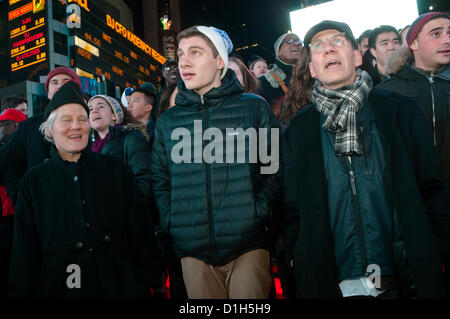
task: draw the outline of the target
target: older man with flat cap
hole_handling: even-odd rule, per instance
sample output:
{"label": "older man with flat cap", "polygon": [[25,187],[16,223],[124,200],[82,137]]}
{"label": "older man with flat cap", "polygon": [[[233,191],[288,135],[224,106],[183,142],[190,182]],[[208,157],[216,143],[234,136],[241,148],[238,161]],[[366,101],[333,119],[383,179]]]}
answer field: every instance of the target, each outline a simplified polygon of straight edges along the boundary
{"label": "older man with flat cap", "polygon": [[347,24],[334,21],[323,21],[306,32],[305,43],[311,58],[309,65],[311,75],[316,79],[312,92],[312,104],[304,108],[292,119],[283,139],[285,220],[286,255],[296,275],[297,298],[335,298],[342,297],[377,298],[443,298],[446,294],[440,258],[446,254],[438,249],[438,243],[448,242],[449,189],[440,169],[437,153],[423,113],[413,100],[387,91],[372,88],[372,81],[366,72],[360,70],[361,55],[351,30]]}

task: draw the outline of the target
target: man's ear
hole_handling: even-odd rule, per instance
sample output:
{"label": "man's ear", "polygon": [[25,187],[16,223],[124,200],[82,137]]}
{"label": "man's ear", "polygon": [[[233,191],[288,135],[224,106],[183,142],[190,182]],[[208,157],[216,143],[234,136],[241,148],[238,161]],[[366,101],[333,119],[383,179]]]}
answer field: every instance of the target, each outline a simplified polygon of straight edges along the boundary
{"label": "man's ear", "polygon": [[358,67],[362,65],[362,57],[361,53],[357,48],[355,51],[354,49],[355,65],[357,67]]}
{"label": "man's ear", "polygon": [[309,62],[309,68],[311,75],[313,78],[317,78],[317,76],[314,70],[314,68],[312,62]]}
{"label": "man's ear", "polygon": [[417,37],[411,44],[410,46],[409,46],[412,51],[417,51],[418,49],[418,42]]}
{"label": "man's ear", "polygon": [[225,68],[225,64],[221,56],[219,54],[217,57],[217,69],[219,70],[223,70]]}
{"label": "man's ear", "polygon": [[376,55],[376,50],[373,48],[369,48],[372,55],[375,59],[377,58]]}
{"label": "man's ear", "polygon": [[53,137],[51,131],[48,127],[47,125],[45,128],[45,134],[49,139],[53,139]]}

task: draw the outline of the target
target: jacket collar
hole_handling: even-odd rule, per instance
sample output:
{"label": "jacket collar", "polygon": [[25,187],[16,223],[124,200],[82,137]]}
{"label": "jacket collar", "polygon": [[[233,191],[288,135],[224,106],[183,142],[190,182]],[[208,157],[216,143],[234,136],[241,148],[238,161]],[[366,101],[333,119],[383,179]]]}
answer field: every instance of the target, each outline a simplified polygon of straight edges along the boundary
{"label": "jacket collar", "polygon": [[[392,104],[390,99],[386,99],[383,93],[385,91],[373,88],[370,93],[365,106],[370,107],[375,116],[377,128],[379,132],[386,163],[390,163],[389,158],[390,160],[392,145],[392,138],[397,110],[396,105]],[[312,162],[316,162],[321,167],[323,167],[323,160],[320,131],[320,114],[312,104],[310,106],[308,118],[302,122],[303,129],[302,132],[308,132],[309,137],[306,141],[304,152],[309,152],[306,158],[311,158]],[[304,108],[305,112],[309,111]],[[302,112],[301,109],[298,113]]]}
{"label": "jacket collar", "polygon": [[278,58],[277,59],[276,57],[274,66],[276,65],[278,67],[285,73],[289,76],[292,72],[293,70],[293,66],[285,63]]}
{"label": "jacket collar", "polygon": [[443,79],[447,81],[450,81],[450,64],[448,64],[446,68],[439,74],[436,77]]}
{"label": "jacket collar", "polygon": [[[50,151],[50,156],[51,160],[55,162],[61,166],[66,168],[69,162],[63,160],[56,149],[57,148],[53,145],[52,144]],[[88,160],[91,155],[91,152],[88,145],[81,153],[81,155],[77,163],[79,167],[80,166],[86,166]]]}
{"label": "jacket collar", "polygon": [[188,107],[196,109],[203,109],[214,105],[218,105],[222,100],[228,96],[236,94],[243,93],[243,90],[241,86],[234,73],[228,69],[225,75],[221,80],[221,84],[220,87],[213,88],[205,94],[201,96],[195,91],[186,88],[183,81],[178,81],[178,93],[176,97],[175,103],[177,106],[181,106]]}

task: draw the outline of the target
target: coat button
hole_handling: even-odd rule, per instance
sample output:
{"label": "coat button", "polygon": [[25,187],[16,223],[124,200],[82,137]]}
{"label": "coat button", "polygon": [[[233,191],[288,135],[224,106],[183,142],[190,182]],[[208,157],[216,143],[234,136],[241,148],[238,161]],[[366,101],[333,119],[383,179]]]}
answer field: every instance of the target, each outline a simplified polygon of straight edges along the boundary
{"label": "coat button", "polygon": [[319,210],[315,210],[314,212],[315,214],[319,214]]}
{"label": "coat button", "polygon": [[90,223],[86,223],[86,228],[89,229],[90,227]]}
{"label": "coat button", "polygon": [[80,249],[83,247],[83,243],[81,242],[77,242],[76,245],[77,248]]}
{"label": "coat button", "polygon": [[86,205],[86,201],[84,200],[82,200],[82,204],[85,205]]}
{"label": "coat button", "polygon": [[106,235],[104,238],[105,242],[109,242],[110,240],[110,236]]}
{"label": "coat button", "polygon": [[73,176],[75,177],[73,178],[74,182],[77,182],[78,178],[77,176]]}

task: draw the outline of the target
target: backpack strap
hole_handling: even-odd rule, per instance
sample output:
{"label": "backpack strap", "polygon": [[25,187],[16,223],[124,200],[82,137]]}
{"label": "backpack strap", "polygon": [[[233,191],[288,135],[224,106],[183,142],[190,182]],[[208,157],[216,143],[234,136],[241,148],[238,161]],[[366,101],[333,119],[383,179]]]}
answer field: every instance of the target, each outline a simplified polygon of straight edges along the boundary
{"label": "backpack strap", "polygon": [[272,72],[270,72],[270,73],[280,85],[285,94],[287,94],[288,90],[288,89],[284,81],[280,79],[280,77],[274,73]]}

